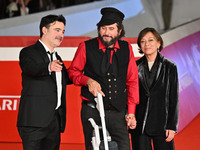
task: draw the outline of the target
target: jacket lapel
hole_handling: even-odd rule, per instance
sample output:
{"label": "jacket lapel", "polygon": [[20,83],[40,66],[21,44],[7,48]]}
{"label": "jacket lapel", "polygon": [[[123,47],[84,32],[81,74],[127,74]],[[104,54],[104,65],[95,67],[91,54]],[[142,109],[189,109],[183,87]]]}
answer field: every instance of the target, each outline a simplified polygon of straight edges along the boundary
{"label": "jacket lapel", "polygon": [[49,63],[50,61],[47,53],[44,47],[39,41],[39,39],[36,44],[38,52],[40,53],[43,58],[45,62],[45,63]]}
{"label": "jacket lapel", "polygon": [[[44,60],[45,63],[49,64],[50,62],[49,56],[48,55],[44,47],[40,41],[38,40],[36,44],[38,52],[39,52]],[[51,74],[52,79],[56,82],[56,78],[55,73],[56,72],[52,73]]]}
{"label": "jacket lapel", "polygon": [[154,88],[154,87],[157,83],[159,80],[159,78],[163,72],[163,57],[159,52],[157,57],[159,57],[158,60],[159,60],[158,65],[158,67],[155,79],[152,85],[152,88]]}
{"label": "jacket lapel", "polygon": [[144,88],[148,93],[149,89],[147,85],[144,71],[144,62],[142,62],[142,63],[138,65],[138,71],[139,79]]}

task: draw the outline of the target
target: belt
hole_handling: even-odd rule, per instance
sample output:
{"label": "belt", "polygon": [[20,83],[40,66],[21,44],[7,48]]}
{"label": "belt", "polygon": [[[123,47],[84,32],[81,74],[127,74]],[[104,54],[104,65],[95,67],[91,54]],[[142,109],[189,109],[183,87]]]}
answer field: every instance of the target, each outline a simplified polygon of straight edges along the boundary
{"label": "belt", "polygon": [[85,100],[84,101],[83,99],[82,104],[84,104],[92,108],[96,108],[96,104],[93,102]]}

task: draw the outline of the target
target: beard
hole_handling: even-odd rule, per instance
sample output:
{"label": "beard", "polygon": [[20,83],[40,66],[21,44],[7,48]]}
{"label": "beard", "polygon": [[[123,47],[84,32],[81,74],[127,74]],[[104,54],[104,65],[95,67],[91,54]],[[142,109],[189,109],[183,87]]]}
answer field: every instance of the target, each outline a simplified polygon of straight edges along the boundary
{"label": "beard", "polygon": [[[107,47],[108,47],[116,43],[117,39],[118,41],[120,37],[119,38],[119,34],[116,34],[118,35],[114,37],[114,38],[110,36],[106,35],[101,36],[99,32],[98,35],[99,38],[103,44],[104,45]],[[106,41],[102,38],[104,37],[109,37],[112,39],[110,41]]]}

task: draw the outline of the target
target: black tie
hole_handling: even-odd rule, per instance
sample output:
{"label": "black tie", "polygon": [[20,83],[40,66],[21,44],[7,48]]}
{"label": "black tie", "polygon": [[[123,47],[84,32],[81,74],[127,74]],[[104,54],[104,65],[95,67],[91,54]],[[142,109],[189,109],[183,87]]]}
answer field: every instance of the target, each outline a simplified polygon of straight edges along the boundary
{"label": "black tie", "polygon": [[103,57],[101,66],[101,70],[103,74],[106,74],[110,66],[110,63],[111,51],[113,51],[112,64],[113,73],[116,78],[118,74],[118,64],[117,57],[115,53],[114,48],[107,48],[105,52]]}
{"label": "black tie", "polygon": [[50,53],[48,50],[48,54],[50,55],[50,61],[53,61],[53,53]]}
{"label": "black tie", "polygon": [[101,70],[103,74],[106,74],[109,68],[110,64],[110,62],[111,50],[115,50],[112,48],[106,48],[106,50],[103,57],[101,66]]}
{"label": "black tie", "polygon": [[[50,56],[50,60],[52,63],[53,59],[53,56],[54,52],[50,53],[49,51],[47,52]],[[56,76],[54,71],[50,73],[52,74],[51,75],[56,82]]]}
{"label": "black tie", "polygon": [[119,67],[117,56],[115,51],[113,52],[112,63],[113,74],[116,78],[118,75],[118,69],[119,71],[118,67]]}

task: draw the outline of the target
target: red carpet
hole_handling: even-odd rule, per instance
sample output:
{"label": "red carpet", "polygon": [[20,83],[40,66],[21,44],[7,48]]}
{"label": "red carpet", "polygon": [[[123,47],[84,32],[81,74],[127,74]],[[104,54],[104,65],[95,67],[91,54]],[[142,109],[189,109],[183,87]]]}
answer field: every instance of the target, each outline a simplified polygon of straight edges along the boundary
{"label": "red carpet", "polygon": [[200,150],[200,113],[187,127],[175,136],[175,145],[176,150]]}
{"label": "red carpet", "polygon": [[[200,113],[187,127],[175,136],[175,144],[176,150],[200,150]],[[22,144],[20,143],[0,143],[0,150],[22,150]],[[85,144],[61,144],[60,150],[85,150],[84,145]]]}

